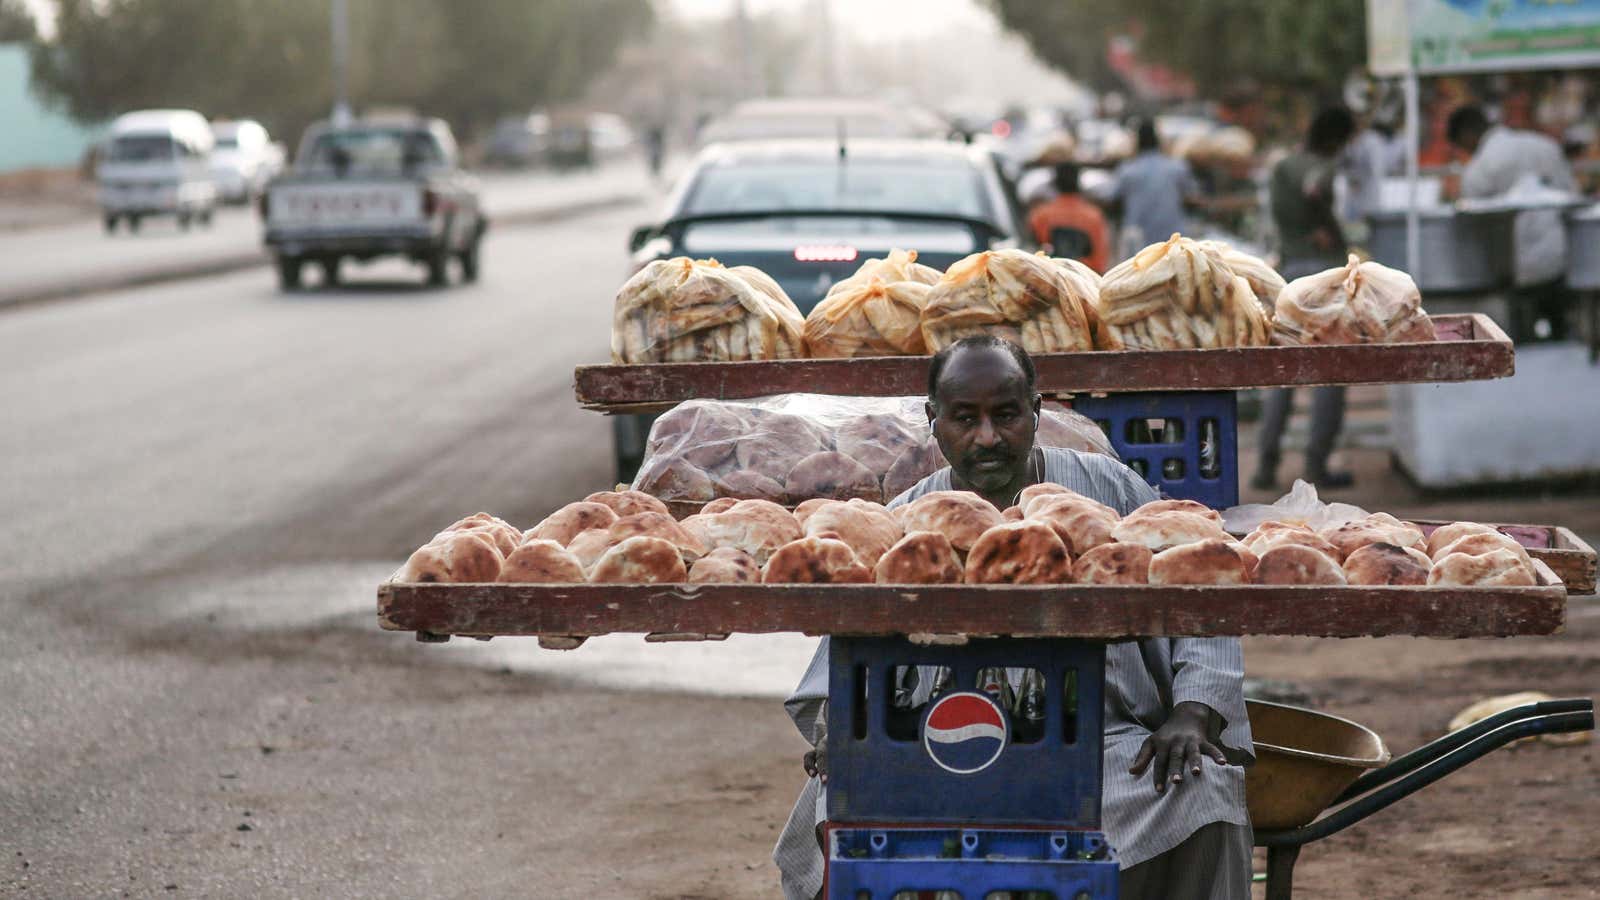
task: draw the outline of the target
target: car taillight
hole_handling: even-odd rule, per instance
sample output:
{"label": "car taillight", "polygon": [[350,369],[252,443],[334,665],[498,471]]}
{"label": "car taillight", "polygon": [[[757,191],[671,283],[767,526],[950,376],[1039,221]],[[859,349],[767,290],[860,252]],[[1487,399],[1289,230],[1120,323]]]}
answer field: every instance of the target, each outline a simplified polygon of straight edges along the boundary
{"label": "car taillight", "polygon": [[853,246],[841,245],[801,245],[794,250],[794,257],[797,261],[806,262],[847,262],[854,261],[858,255],[857,249]]}
{"label": "car taillight", "polygon": [[423,194],[423,214],[426,216],[432,216],[437,211],[439,203],[439,198],[437,193],[430,189],[426,189]]}

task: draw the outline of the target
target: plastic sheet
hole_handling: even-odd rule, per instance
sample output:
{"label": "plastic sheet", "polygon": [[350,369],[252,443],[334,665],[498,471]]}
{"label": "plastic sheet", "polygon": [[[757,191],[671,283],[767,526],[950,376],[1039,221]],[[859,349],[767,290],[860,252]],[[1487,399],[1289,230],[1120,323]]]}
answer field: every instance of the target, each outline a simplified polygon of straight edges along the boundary
{"label": "plastic sheet", "polygon": [[1297,478],[1290,491],[1272,504],[1245,504],[1226,509],[1221,513],[1226,530],[1235,534],[1248,534],[1264,522],[1273,521],[1306,525],[1316,531],[1367,518],[1369,511],[1353,505],[1342,503],[1325,503],[1320,500],[1315,486]]}
{"label": "plastic sheet", "polygon": [[[707,501],[719,497],[767,499],[791,505],[814,497],[855,498],[886,502],[947,464],[931,434],[921,397],[843,397],[809,394],[788,394],[745,401],[689,400],[661,416],[651,430],[644,462],[632,486],[665,500]],[[1070,410],[1047,403],[1035,438],[1039,445],[1115,455],[1108,439],[1094,422]]]}
{"label": "plastic sheet", "polygon": [[1346,265],[1295,280],[1278,295],[1273,330],[1273,343],[1288,345],[1309,344],[1354,344],[1433,341],[1436,337],[1433,324],[1421,306],[1421,294],[1415,282],[1408,274],[1371,261],[1363,262],[1353,253]]}

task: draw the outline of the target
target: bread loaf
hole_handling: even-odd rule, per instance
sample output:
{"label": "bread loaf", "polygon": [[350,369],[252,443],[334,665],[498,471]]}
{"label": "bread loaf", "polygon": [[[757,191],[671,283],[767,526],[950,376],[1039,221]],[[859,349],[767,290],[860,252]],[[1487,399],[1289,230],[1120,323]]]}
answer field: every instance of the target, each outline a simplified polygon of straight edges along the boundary
{"label": "bread loaf", "polygon": [[649,536],[663,539],[676,547],[686,560],[692,560],[706,553],[709,548],[668,514],[656,512],[645,512],[621,518],[610,526],[607,533],[610,544],[614,546],[632,537],[639,536]]}
{"label": "bread loaf", "polygon": [[1196,513],[1172,509],[1142,513],[1137,510],[1118,522],[1111,530],[1111,539],[1116,542],[1138,543],[1158,552],[1180,545],[1206,541],[1230,542],[1231,538],[1217,522]]}
{"label": "bread loaf", "polygon": [[491,541],[503,557],[510,554],[522,541],[524,536],[522,532],[503,520],[485,512],[480,512],[457,521],[435,535],[435,540],[455,532],[470,531],[479,532]]}
{"label": "bread loaf", "polygon": [[1388,543],[1404,547],[1424,548],[1425,542],[1420,528],[1410,523],[1403,522],[1386,513],[1379,512],[1371,514],[1364,519],[1352,521],[1320,531],[1321,535],[1337,550],[1341,562],[1357,549],[1370,543]]}
{"label": "bread loaf", "polygon": [[763,570],[762,581],[766,584],[807,583],[871,583],[873,573],[859,561],[849,546],[839,540],[811,537],[805,537],[780,547],[768,561]]}
{"label": "bread loaf", "polygon": [[616,363],[646,363],[798,358],[803,354],[803,317],[772,279],[753,269],[727,270],[713,260],[697,261],[679,257],[651,262],[627,281],[617,293],[613,315],[612,354]]}
{"label": "bread loaf", "polygon": [[1354,550],[1344,562],[1343,567],[1348,584],[1367,586],[1398,585],[1427,585],[1432,561],[1418,549],[1385,543],[1372,543]]}
{"label": "bread loaf", "polygon": [[859,462],[875,475],[887,473],[897,460],[908,450],[919,445],[924,439],[892,419],[868,417],[864,416],[845,423],[834,431],[834,445],[839,452]]}
{"label": "bread loaf", "polygon": [[1048,259],[1015,249],[979,252],[952,265],[934,286],[922,314],[921,329],[930,352],[935,352],[962,338],[978,334],[991,334],[1019,344],[1031,353],[1093,350],[1093,337],[1085,303],[1093,299],[1078,296],[1058,267]]}
{"label": "bread loaf", "polygon": [[525,541],[539,539],[552,540],[564,547],[581,532],[594,528],[608,528],[618,517],[611,507],[593,501],[580,501],[567,504],[549,515],[526,533]]}
{"label": "bread loaf", "polygon": [[858,498],[876,501],[882,499],[882,488],[877,476],[861,463],[837,451],[822,451],[810,455],[797,462],[785,479],[786,496],[794,502],[815,497],[828,497],[836,499]]}
{"label": "bread loaf", "polygon": [[660,498],[688,501],[703,502],[713,499],[716,495],[715,486],[707,473],[684,458],[667,456],[646,462],[635,481],[640,490]]}
{"label": "bread loaf", "polygon": [[875,566],[883,554],[904,535],[897,521],[880,505],[858,500],[846,502],[835,501],[821,505],[807,519],[803,532],[809,536],[834,538],[848,544],[862,564],[870,568]]}
{"label": "bread loaf", "polygon": [[1072,555],[1076,558],[1096,546],[1112,542],[1112,532],[1119,521],[1114,512],[1079,503],[1072,498],[1057,496],[1040,498],[1030,505],[1028,519],[1049,524],[1063,541]]}
{"label": "bread loaf", "polygon": [[1304,524],[1275,521],[1266,521],[1258,526],[1241,542],[1259,555],[1279,546],[1290,545],[1304,546],[1323,553],[1337,561],[1344,557],[1335,546],[1320,534]]}
{"label": "bread loaf", "polygon": [[1270,324],[1274,314],[1277,298],[1286,285],[1284,278],[1259,258],[1238,250],[1225,242],[1213,240],[1205,240],[1195,242],[1206,253],[1226,265],[1237,275],[1244,278]]}
{"label": "bread loaf", "polygon": [[1108,349],[1155,350],[1220,348],[1265,345],[1268,341],[1267,319],[1247,282],[1222,261],[1189,239],[1175,233],[1167,242],[1151,245],[1105,274],[1099,297],[1099,314],[1117,346]]}
{"label": "bread loaf", "polygon": [[965,567],[965,582],[971,584],[1060,584],[1070,582],[1072,562],[1065,545],[1052,527],[1044,523],[1023,520],[1018,522],[1002,522],[985,531],[973,545],[967,556]]}
{"label": "bread loaf", "polygon": [[1347,581],[1343,568],[1331,556],[1313,548],[1298,544],[1284,544],[1268,549],[1261,553],[1253,574],[1252,583],[1275,585],[1343,585]]}
{"label": "bread loaf", "polygon": [[[1149,583],[1153,585],[1237,585],[1249,583],[1244,560],[1227,541],[1212,539],[1183,544],[1155,553],[1149,567]],[[1184,515],[1181,513],[1167,513],[1163,515]]]}
{"label": "bread loaf", "polygon": [[394,579],[403,583],[483,583],[496,581],[504,559],[489,537],[481,533],[468,530],[443,533],[428,544],[414,552]]}
{"label": "bread loaf", "polygon": [[1003,521],[998,509],[975,493],[960,491],[939,491],[929,493],[906,505],[901,521],[904,531],[935,531],[945,535],[957,551],[964,554],[969,551],[983,533]]}
{"label": "bread loaf", "polygon": [[929,531],[915,531],[907,534],[880,556],[874,568],[874,581],[881,584],[940,584],[961,583],[964,575],[963,566],[948,538],[941,533]]}
{"label": "bread loaf", "polygon": [[502,583],[582,583],[586,580],[584,569],[576,556],[555,540],[543,539],[534,539],[525,542],[507,558],[496,580]]}
{"label": "bread loaf", "polygon": [[1460,538],[1472,534],[1500,533],[1489,525],[1472,522],[1455,522],[1438,527],[1426,537],[1424,550],[1430,558],[1434,557],[1440,549]]}
{"label": "bread loaf", "polygon": [[700,515],[711,515],[726,511],[738,502],[738,498],[731,496],[722,496],[703,505],[699,512]]}
{"label": "bread loaf", "polygon": [[755,471],[738,469],[713,478],[715,488],[721,496],[732,500],[749,499],[762,499],[776,502],[785,499],[783,484],[779,481]]}
{"label": "bread loaf", "polygon": [[606,550],[593,567],[589,579],[591,583],[684,583],[687,579],[687,571],[679,547],[662,538],[645,535],[636,535],[625,539]]}
{"label": "bread loaf", "polygon": [[721,513],[693,515],[679,523],[685,531],[695,536],[705,548],[735,548],[751,556],[758,565],[764,564],[778,548],[802,536],[802,531],[791,513],[767,500],[743,500]]}
{"label": "bread loaf", "polygon": [[595,502],[609,507],[621,518],[644,512],[658,512],[665,515],[669,512],[666,504],[659,499],[644,492],[633,490],[595,492],[584,498],[585,502]]}
{"label": "bread loaf", "polygon": [[1512,537],[1496,532],[1490,533],[1477,533],[1464,535],[1439,548],[1432,556],[1436,561],[1451,553],[1465,553],[1473,555],[1496,549],[1506,549],[1531,568],[1532,560],[1524,547]]}
{"label": "bread loaf", "polygon": [[1525,563],[1512,551],[1506,548],[1496,548],[1477,554],[1459,552],[1447,554],[1434,562],[1428,578],[1428,585],[1476,586],[1480,587],[1499,586],[1535,586],[1538,582],[1534,568]]}
{"label": "bread loaf", "polygon": [[928,352],[921,328],[922,313],[938,271],[915,264],[916,251],[893,250],[887,259],[869,259],[855,275],[836,284],[806,318],[803,328],[808,355],[819,358],[907,355],[920,355]]}
{"label": "bread loaf", "polygon": [[1078,583],[1101,585],[1142,585],[1149,582],[1149,567],[1154,553],[1143,544],[1123,543],[1106,543],[1092,548],[1077,558],[1072,568],[1071,581]]}
{"label": "bread loaf", "polygon": [[761,579],[761,568],[754,558],[743,551],[733,547],[719,547],[693,563],[688,572],[688,583],[720,583],[743,584],[759,583]]}
{"label": "bread loaf", "polygon": [[1274,344],[1354,344],[1435,341],[1434,326],[1421,306],[1420,292],[1410,275],[1372,261],[1363,262],[1352,253],[1346,266],[1335,268],[1290,282],[1277,297],[1274,320]]}

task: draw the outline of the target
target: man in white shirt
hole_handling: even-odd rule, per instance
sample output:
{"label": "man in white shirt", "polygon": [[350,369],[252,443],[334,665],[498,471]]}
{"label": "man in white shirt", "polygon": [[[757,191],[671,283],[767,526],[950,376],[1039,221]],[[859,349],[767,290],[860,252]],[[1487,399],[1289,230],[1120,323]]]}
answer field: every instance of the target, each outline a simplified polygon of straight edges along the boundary
{"label": "man in white shirt", "polygon": [[[1525,179],[1535,179],[1543,187],[1576,194],[1579,186],[1558,142],[1540,133],[1491,124],[1480,106],[1469,105],[1456,109],[1448,120],[1447,135],[1450,143],[1472,156],[1461,175],[1460,196],[1465,199],[1484,199],[1504,196]],[[1566,268],[1566,232],[1559,210],[1542,210],[1519,213],[1515,223],[1515,281],[1519,313],[1533,305],[1538,317],[1548,321],[1552,338],[1560,339],[1565,333],[1565,310],[1569,297],[1562,284]]]}

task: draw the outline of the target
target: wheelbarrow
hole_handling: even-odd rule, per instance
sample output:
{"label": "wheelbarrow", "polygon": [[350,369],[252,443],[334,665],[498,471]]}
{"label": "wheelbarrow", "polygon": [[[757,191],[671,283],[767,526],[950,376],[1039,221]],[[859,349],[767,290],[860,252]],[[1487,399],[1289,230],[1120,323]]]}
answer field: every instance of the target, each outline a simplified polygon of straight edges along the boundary
{"label": "wheelbarrow", "polygon": [[1253,824],[1255,845],[1269,848],[1265,900],[1291,900],[1293,868],[1303,845],[1335,834],[1512,741],[1541,734],[1591,731],[1594,727],[1593,700],[1585,698],[1551,700],[1512,708],[1450,733],[1392,761],[1380,737],[1358,724],[1338,717],[1280,704],[1247,700],[1257,760],[1247,775],[1247,803]]}

